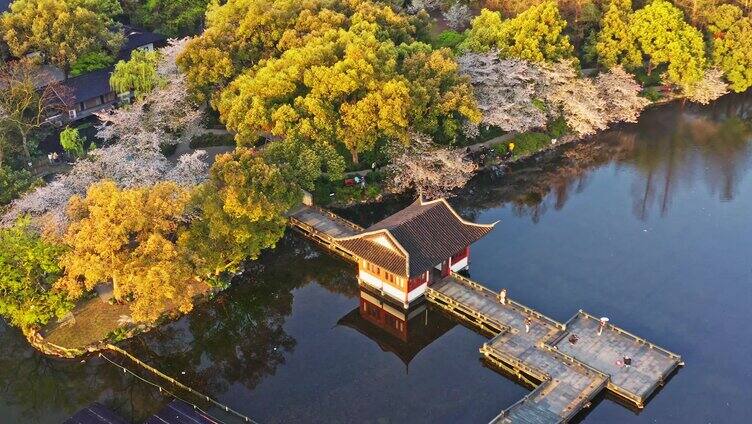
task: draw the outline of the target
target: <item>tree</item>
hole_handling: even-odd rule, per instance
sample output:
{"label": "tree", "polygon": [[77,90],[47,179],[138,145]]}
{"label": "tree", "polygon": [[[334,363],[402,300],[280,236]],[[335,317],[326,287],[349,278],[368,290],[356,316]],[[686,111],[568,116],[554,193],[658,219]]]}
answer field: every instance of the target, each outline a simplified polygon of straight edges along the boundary
{"label": "tree", "polygon": [[534,101],[537,97],[537,87],[540,80],[540,70],[534,65],[525,61],[513,59],[500,60],[497,51],[493,50],[486,53],[465,53],[457,59],[462,73],[469,76],[475,92],[475,96],[479,107],[483,114],[482,122],[488,125],[496,126],[506,131],[515,131],[522,132],[546,126],[546,117],[543,111],[535,106]]}
{"label": "tree", "polygon": [[75,299],[101,283],[112,282],[114,297],[121,302],[132,297],[131,311],[135,321],[154,322],[173,305],[177,305],[182,312],[190,311],[194,292],[190,283],[192,279],[192,269],[174,242],[179,228],[184,220],[185,208],[190,196],[188,191],[172,183],[160,183],[152,187],[120,190],[112,181],[104,181],[89,188],[86,197],[75,196],[71,199],[68,212],[72,222],[63,239],[69,250],[59,259],[66,272],[55,285]]}
{"label": "tree", "polygon": [[123,12],[117,0],[16,0],[11,3],[10,11],[0,17],[0,29],[13,55],[20,57],[29,53],[40,52],[44,58],[62,69],[67,77],[73,64],[85,54],[101,50],[104,45],[111,53],[117,53],[124,39],[113,18]]}
{"label": "tree", "polygon": [[684,93],[689,100],[698,103],[705,105],[727,93],[728,93],[728,86],[723,80],[723,72],[716,68],[710,68],[702,79],[686,88]]}
{"label": "tree", "polygon": [[554,118],[561,116],[565,119],[568,126],[578,135],[589,135],[606,128],[608,124],[604,102],[601,98],[594,82],[588,78],[581,78],[574,69],[571,62],[564,61],[551,64],[546,64],[541,67],[542,75],[539,89],[541,97],[544,101],[550,117]]}
{"label": "tree", "polygon": [[379,25],[379,40],[391,39],[396,45],[414,42],[418,34],[427,33],[428,19],[424,11],[413,16],[396,12],[391,6],[367,0],[314,0],[302,2],[295,0],[231,0],[222,5],[209,5],[206,16],[206,29],[201,35],[192,40],[180,59],[180,64],[186,71],[190,86],[197,94],[209,99],[216,88],[223,87],[237,76],[264,60],[279,57],[287,50],[304,46],[312,38],[316,38],[333,29],[346,29],[352,26],[367,22]]}
{"label": "tree", "polygon": [[104,52],[98,51],[93,51],[80,56],[72,66],[70,72],[70,76],[74,77],[108,67],[115,63],[115,59],[110,55]]}
{"label": "tree", "polygon": [[415,43],[409,46],[401,46],[401,54],[404,58],[397,71],[409,81],[411,102],[409,118],[411,128],[415,131],[430,135],[443,142],[455,140],[465,122],[480,123],[481,115],[476,103],[471,85],[465,76],[460,74],[458,64],[448,49],[432,50],[427,44]]}
{"label": "tree", "polygon": [[[450,60],[449,51],[430,53],[430,47],[421,43],[397,48],[391,40],[379,41],[380,26],[363,21],[349,30],[330,30],[320,37],[311,39],[302,47],[288,50],[279,58],[268,60],[234,80],[222,93],[215,105],[227,126],[238,134],[236,138],[240,144],[252,142],[261,133],[308,139],[317,143],[341,142],[351,153],[353,163],[358,163],[360,152],[371,150],[379,139],[400,139],[407,142],[407,130],[413,120],[420,120],[423,127],[434,122],[441,126],[430,131],[442,131],[451,138],[458,119],[477,119],[469,88],[456,74],[456,65]],[[416,107],[429,114],[425,119],[410,112]],[[415,61],[416,56],[432,61],[423,65]],[[399,61],[402,54],[406,57],[404,61]]]}
{"label": "tree", "polygon": [[501,13],[486,9],[482,9],[479,15],[472,20],[471,26],[466,32],[466,37],[463,43],[460,44],[460,49],[473,52],[486,52],[497,47],[502,41],[503,36],[502,32],[503,24]]}
{"label": "tree", "polygon": [[208,4],[210,0],[124,0],[123,5],[126,14],[131,17],[132,21],[140,26],[155,31],[168,37],[181,37],[198,33]]}
{"label": "tree", "polygon": [[286,181],[293,182],[305,190],[314,191],[316,180],[325,174],[330,181],[340,181],[344,176],[346,165],[344,160],[333,145],[321,143],[311,143],[301,139],[288,138],[268,144],[263,152],[264,159],[278,168]]}
{"label": "tree", "polygon": [[604,103],[603,111],[607,122],[636,122],[642,110],[649,104],[648,100],[640,96],[641,87],[635,80],[633,76],[625,72],[623,68],[617,65],[613,67],[607,72],[602,72],[596,77],[595,84],[600,98]]}
{"label": "tree", "polygon": [[190,259],[200,274],[216,278],[226,271],[234,272],[244,260],[257,257],[262,250],[274,246],[284,233],[288,221],[283,214],[301,200],[301,192],[297,185],[285,179],[277,167],[266,162],[255,150],[239,147],[234,152],[218,156],[210,172],[210,180],[198,189],[191,203],[191,215],[195,217],[190,226],[180,237],[179,244],[190,253]]}
{"label": "tree", "polygon": [[0,87],[5,87],[0,92],[0,124],[16,132],[20,138],[21,148],[27,163],[31,166],[31,154],[30,137],[31,133],[45,125],[48,118],[67,111],[71,102],[67,90],[60,84],[56,82],[50,82],[40,88],[37,80],[48,78],[32,59],[22,59],[14,62],[0,64]]}
{"label": "tree", "polygon": [[461,3],[458,1],[443,13],[443,16],[448,25],[453,29],[458,30],[464,29],[470,21],[472,16],[469,7],[465,4]]}
{"label": "tree", "polygon": [[476,165],[465,158],[462,150],[435,147],[428,136],[415,133],[411,135],[411,142],[407,145],[400,143],[393,144],[391,150],[391,164],[386,168],[391,178],[388,183],[395,192],[403,192],[410,189],[414,189],[422,196],[426,198],[437,198],[450,196],[452,190],[464,186],[471,177],[476,169]]}
{"label": "tree", "polygon": [[46,324],[51,319],[65,315],[73,307],[65,294],[52,288],[61,271],[57,261],[64,251],[64,247],[53,242],[48,242],[35,233],[30,228],[28,219],[19,219],[11,227],[0,229],[0,315],[6,318],[12,324],[25,330],[29,328]]}
{"label": "tree", "polygon": [[733,5],[721,5],[715,9],[709,17],[708,31],[711,37],[712,58],[713,64],[721,69],[730,83],[731,89],[736,92],[746,91],[752,84],[752,46],[749,41],[752,37],[752,18],[743,15],[742,10]]}
{"label": "tree", "polygon": [[23,169],[19,170],[15,170],[7,166],[0,166],[0,207],[4,206],[8,204],[17,197],[40,183],[40,180],[36,178],[27,170]]}
{"label": "tree", "polygon": [[69,154],[77,158],[84,156],[85,152],[85,137],[81,136],[76,128],[66,127],[60,134],[60,143],[64,150]]}
{"label": "tree", "polygon": [[136,97],[140,97],[150,92],[164,83],[163,78],[157,73],[157,67],[160,60],[160,55],[158,51],[148,51],[134,50],[129,60],[125,61],[119,61],[116,65],[110,77],[110,85],[115,92],[120,93],[125,93],[134,92]]}
{"label": "tree", "polygon": [[631,26],[642,51],[648,58],[647,73],[651,74],[655,67],[662,64],[668,64],[666,75],[668,81],[684,88],[699,81],[703,77],[706,61],[704,52],[705,47],[702,35],[699,31],[685,22],[682,11],[665,0],[655,0],[633,14],[631,21]]}
{"label": "tree", "polygon": [[630,24],[630,17],[632,13],[632,0],[611,0],[605,13],[601,25],[601,29],[597,36],[595,47],[599,63],[607,68],[611,68],[620,64],[626,68],[635,68],[642,65],[642,57]]}
{"label": "tree", "polygon": [[130,106],[97,114],[99,119],[97,137],[107,142],[108,146],[91,151],[86,158],[78,161],[68,173],[60,176],[46,186],[38,188],[15,201],[0,221],[6,225],[25,213],[34,217],[34,224],[56,232],[64,232],[68,224],[65,208],[70,198],[75,195],[82,196],[90,186],[101,180],[108,179],[125,188],[147,186],[166,180],[175,181],[182,185],[189,186],[197,184],[205,179],[207,166],[201,159],[202,152],[197,152],[185,158],[179,158],[177,164],[170,163],[159,148],[164,144],[175,144],[191,139],[198,130],[203,110],[189,99],[184,76],[180,75],[174,62],[176,55],[184,45],[183,41],[176,41],[162,50],[162,59],[157,67],[159,75],[166,78],[169,82],[138,99]]}
{"label": "tree", "polygon": [[515,58],[535,62],[552,62],[573,56],[573,48],[567,35],[562,34],[568,23],[560,17],[556,1],[550,0],[531,7],[513,18],[502,22],[499,12],[482,11],[480,16],[473,21],[471,28],[468,32],[468,37],[462,45],[467,50],[479,52],[487,51],[494,48],[498,49],[501,58]]}

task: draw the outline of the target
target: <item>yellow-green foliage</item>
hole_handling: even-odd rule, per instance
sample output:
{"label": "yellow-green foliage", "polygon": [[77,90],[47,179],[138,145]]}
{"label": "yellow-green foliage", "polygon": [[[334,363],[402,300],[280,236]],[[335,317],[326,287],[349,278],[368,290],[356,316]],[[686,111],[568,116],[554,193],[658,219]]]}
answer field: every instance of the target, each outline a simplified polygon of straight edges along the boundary
{"label": "yellow-green foliage", "polygon": [[134,50],[129,61],[119,61],[110,77],[110,85],[115,92],[120,93],[135,92],[136,96],[141,96],[150,92],[164,82],[157,72],[157,66],[160,59],[160,54],[156,51],[150,51]]}
{"label": "yellow-green foliage", "polygon": [[723,71],[733,90],[737,92],[742,92],[752,86],[752,18],[743,15],[742,10],[733,5],[721,5],[715,9],[709,17],[708,33],[710,33],[712,50],[712,62]]}
{"label": "yellow-green foliage", "polygon": [[630,26],[630,18],[632,14],[632,0],[611,0],[601,22],[601,30],[598,34],[595,47],[598,55],[598,62],[609,69],[616,65],[621,65],[628,69],[642,66],[642,55],[636,42],[636,38]]}
{"label": "yellow-green foliage", "polygon": [[683,12],[665,0],[655,0],[634,13],[630,22],[632,30],[643,53],[648,59],[648,74],[656,65],[667,64],[666,76],[668,81],[684,88],[690,86],[703,78],[706,66],[705,47],[702,35],[699,31],[684,21]]}
{"label": "yellow-green foliage", "polygon": [[560,59],[572,57],[573,49],[568,36],[562,34],[568,23],[561,17],[556,1],[549,0],[533,6],[511,19],[503,20],[499,12],[492,12],[484,9],[478,17],[474,19],[461,48],[473,51],[487,51],[491,49],[498,49],[501,58],[514,58],[537,62],[554,62]]}
{"label": "yellow-green foliage", "polygon": [[112,18],[123,12],[117,0],[16,0],[11,3],[10,11],[0,17],[0,30],[12,53],[18,57],[34,52],[41,52],[46,59],[67,72],[74,63],[83,55],[106,47],[110,52],[116,53],[123,41],[123,35],[111,29],[118,28]]}

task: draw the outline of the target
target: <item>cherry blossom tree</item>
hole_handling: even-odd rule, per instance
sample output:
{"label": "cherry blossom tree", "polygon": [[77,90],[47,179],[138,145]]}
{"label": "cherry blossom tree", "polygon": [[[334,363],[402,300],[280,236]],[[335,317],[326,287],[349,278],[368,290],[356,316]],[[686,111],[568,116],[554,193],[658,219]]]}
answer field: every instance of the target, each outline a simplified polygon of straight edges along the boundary
{"label": "cherry blossom tree", "polygon": [[727,93],[730,90],[723,78],[723,72],[716,68],[708,69],[702,79],[684,89],[686,97],[691,101],[705,105]]}
{"label": "cherry blossom tree", "polygon": [[467,5],[459,2],[456,2],[443,13],[443,16],[447,23],[452,29],[459,30],[465,29],[468,25],[472,16],[470,9]]}
{"label": "cherry blossom tree", "polygon": [[595,83],[597,89],[600,97],[604,103],[604,113],[608,122],[636,122],[642,110],[649,104],[649,100],[639,96],[641,87],[636,81],[633,76],[626,72],[622,67],[617,65],[613,67],[607,72],[600,73],[596,78]]}
{"label": "cherry blossom tree", "polygon": [[570,61],[562,60],[554,63],[541,65],[542,76],[539,88],[540,94],[546,105],[550,117],[562,116],[566,121],[570,129],[579,136],[589,135],[608,127],[608,118],[605,111],[606,106],[593,80],[580,77]]}
{"label": "cherry blossom tree", "polygon": [[546,117],[544,112],[536,106],[534,101],[537,96],[537,89],[542,74],[537,66],[525,61],[513,59],[501,60],[497,51],[490,51],[485,53],[466,53],[459,57],[458,61],[461,72],[469,77],[474,89],[478,106],[483,114],[482,122],[487,125],[496,126],[506,131],[517,131],[521,132],[545,126],[546,122]]}
{"label": "cherry blossom tree", "polygon": [[409,144],[395,143],[389,148],[392,161],[387,170],[391,177],[390,182],[390,188],[396,192],[403,192],[413,188],[422,196],[426,198],[436,198],[450,196],[452,190],[464,186],[471,177],[476,169],[476,165],[467,159],[463,151],[434,146],[430,137],[421,134],[413,133]]}
{"label": "cherry blossom tree", "polygon": [[198,184],[206,178],[208,167],[204,161],[206,153],[199,151],[178,158],[176,164],[171,163],[162,153],[160,148],[162,144],[176,144],[190,139],[198,131],[202,110],[191,101],[187,93],[184,76],[180,75],[174,62],[180,42],[172,42],[161,56],[163,61],[170,63],[159,63],[159,72],[164,72],[168,83],[159,87],[126,107],[96,114],[101,122],[97,127],[97,136],[108,144],[104,147],[91,151],[86,158],[77,161],[68,173],[60,176],[47,185],[29,193],[13,202],[5,215],[0,220],[1,225],[10,225],[19,216],[27,214],[33,217],[35,226],[61,234],[67,227],[66,207],[70,198],[75,195],[84,195],[91,185],[105,179],[114,181],[119,187],[128,188],[152,185],[165,180],[171,180],[186,186]]}

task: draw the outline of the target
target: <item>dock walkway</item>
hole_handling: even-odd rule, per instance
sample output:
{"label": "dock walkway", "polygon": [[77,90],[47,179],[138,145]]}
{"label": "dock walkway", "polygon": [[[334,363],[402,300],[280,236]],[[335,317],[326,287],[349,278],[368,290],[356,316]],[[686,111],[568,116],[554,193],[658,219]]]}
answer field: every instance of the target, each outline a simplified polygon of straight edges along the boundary
{"label": "dock walkway", "polygon": [[[539,423],[566,422],[589,405],[591,400],[606,387],[611,391],[641,408],[647,399],[682,362],[680,356],[660,348],[609,323],[598,335],[599,320],[581,310],[564,325],[509,298],[502,304],[495,293],[479,284],[455,273],[430,286],[426,293],[427,299],[464,321],[496,335],[479,349],[487,361],[533,384],[530,379],[540,382],[536,389],[520,401],[503,411],[491,422],[496,423]],[[631,357],[632,364],[628,369],[621,362],[625,355]],[[532,322],[528,333],[525,328],[525,321],[528,317]],[[575,344],[568,341],[571,334],[576,334],[578,338]]]}
{"label": "dock walkway", "polygon": [[[480,351],[488,362],[537,387],[522,399],[500,413],[490,423],[556,423],[567,422],[589,405],[595,396],[607,389],[640,408],[673,371],[683,364],[681,357],[608,323],[599,335],[600,320],[581,310],[566,323],[560,323],[509,298],[503,304],[496,293],[478,283],[457,274],[452,274],[429,286],[425,293],[427,300],[492,338],[481,347]],[[291,226],[327,249],[347,259],[353,260],[353,255],[339,245],[336,238],[351,236],[364,232],[363,228],[321,208],[310,206],[300,206],[288,214]],[[625,367],[622,361],[628,355],[632,362],[630,367]],[[529,331],[524,327],[527,319],[531,320]],[[578,336],[575,343],[570,342],[572,334]]]}

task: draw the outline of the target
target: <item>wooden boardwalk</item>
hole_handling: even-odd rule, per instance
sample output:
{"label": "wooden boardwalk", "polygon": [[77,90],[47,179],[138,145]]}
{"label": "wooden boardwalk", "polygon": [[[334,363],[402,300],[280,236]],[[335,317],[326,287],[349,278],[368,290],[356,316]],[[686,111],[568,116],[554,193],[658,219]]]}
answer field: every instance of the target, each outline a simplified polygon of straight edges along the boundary
{"label": "wooden boardwalk", "polygon": [[347,259],[352,260],[352,254],[344,249],[336,242],[336,238],[352,236],[364,232],[363,228],[329,211],[313,206],[302,205],[288,212],[291,227],[325,248]]}
{"label": "wooden boardwalk", "polygon": [[[506,303],[502,304],[495,293],[479,284],[463,277],[454,274],[429,287],[426,293],[428,300],[468,323],[496,335],[479,349],[486,360],[532,384],[536,381],[540,383],[535,390],[518,402],[501,412],[492,423],[555,423],[568,421],[583,409],[589,406],[592,399],[606,388],[641,408],[646,400],[682,362],[680,357],[610,324],[598,335],[599,320],[581,311],[565,324],[557,322],[536,311],[507,298]],[[628,369],[620,363],[625,355],[632,357],[632,364]],[[575,344],[568,340],[573,333],[579,338]],[[529,331],[524,327],[527,319],[531,320]]]}
{"label": "wooden boardwalk", "polygon": [[[522,399],[501,412],[491,423],[565,423],[589,405],[593,398],[606,389],[640,408],[673,371],[683,364],[681,357],[608,323],[598,335],[599,320],[581,310],[566,323],[560,323],[509,298],[503,304],[494,292],[478,283],[456,274],[452,274],[428,287],[425,295],[427,300],[492,338],[481,347],[480,351],[488,362],[537,387]],[[352,254],[338,244],[336,238],[357,235],[365,229],[326,210],[312,206],[300,206],[288,214],[291,227],[331,251],[347,259],[353,260]],[[631,357],[633,363],[627,368],[621,363],[625,355]],[[528,332],[524,326],[527,319],[531,320]],[[572,335],[578,336],[575,343],[569,342]]]}

